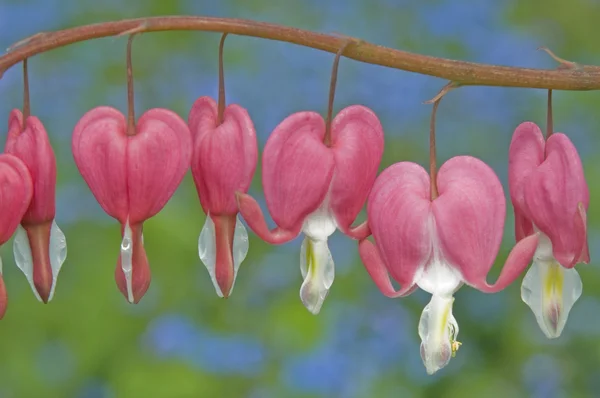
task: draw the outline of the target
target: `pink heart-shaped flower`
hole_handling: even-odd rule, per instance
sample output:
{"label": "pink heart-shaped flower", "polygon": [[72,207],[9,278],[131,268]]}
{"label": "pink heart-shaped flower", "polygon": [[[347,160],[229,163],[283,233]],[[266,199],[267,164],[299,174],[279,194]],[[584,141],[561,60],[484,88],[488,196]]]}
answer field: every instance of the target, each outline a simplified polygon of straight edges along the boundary
{"label": "pink heart-shaped flower", "polygon": [[122,226],[122,233],[129,227],[132,232],[128,246],[133,248],[131,278],[133,285],[127,289],[126,278],[119,259],[116,272],[117,283],[123,293],[132,301],[137,302],[146,291],[150,280],[150,273],[142,241],[142,223],[159,212],[171,197],[183,178],[190,164],[192,149],[191,135],[185,122],[174,112],[164,109],[152,109],[144,113],[137,122],[135,135],[127,135],[127,123],[125,117],[116,109],[109,107],[98,107],[86,113],[76,125],[73,135],[72,148],[75,161],[84,179],[97,200],[106,213],[119,221]]}
{"label": "pink heart-shaped flower", "polygon": [[174,112],[164,109],[151,109],[141,116],[136,126],[136,134],[128,137],[126,118],[117,110],[110,107],[98,107],[85,114],[75,127],[73,134],[72,148],[75,161],[85,181],[104,210],[125,225],[128,218],[131,225],[142,222],[158,213],[164,206],[173,194],[183,178],[190,164],[192,149],[190,132],[184,121]]}
{"label": "pink heart-shaped flower", "polygon": [[6,152],[15,155],[25,163],[31,176],[33,184],[33,195],[28,209],[20,222],[26,232],[27,238],[22,239],[17,234],[15,246],[15,257],[17,264],[27,277],[39,299],[46,303],[51,299],[56,279],[62,263],[58,258],[51,259],[50,251],[59,251],[56,246],[51,248],[53,241],[61,241],[58,236],[63,234],[54,223],[55,213],[56,167],[56,159],[44,126],[36,116],[29,116],[25,121],[20,110],[14,109],[11,113],[9,119],[9,128],[6,145]]}

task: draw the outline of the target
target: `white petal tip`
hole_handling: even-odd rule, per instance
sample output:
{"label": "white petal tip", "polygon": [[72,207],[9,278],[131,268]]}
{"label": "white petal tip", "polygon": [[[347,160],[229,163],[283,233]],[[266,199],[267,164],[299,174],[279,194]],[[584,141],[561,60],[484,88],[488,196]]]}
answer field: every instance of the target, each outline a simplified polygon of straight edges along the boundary
{"label": "white petal tip", "polygon": [[[221,298],[225,298],[223,294],[216,277],[216,253],[217,249],[216,245],[215,226],[209,214],[207,214],[205,222],[200,234],[198,242],[198,248],[199,258],[205,266],[209,274],[216,293]],[[236,220],[232,250],[234,266],[234,272],[233,281],[228,296],[230,296],[234,288],[237,275],[240,266],[246,257],[249,250],[249,239],[247,231],[238,216]]]}
{"label": "white petal tip", "polygon": [[303,304],[309,312],[315,315],[319,314],[322,306],[329,292],[329,289],[322,289],[316,288],[305,281],[302,285],[300,292],[300,298]]}
{"label": "white petal tip", "polygon": [[522,300],[530,307],[535,316],[541,330],[547,338],[552,339],[560,337],[566,323],[570,311],[582,293],[582,283],[578,273],[574,268],[570,269],[565,268],[555,261],[538,261],[533,263],[523,280],[521,291]]}
{"label": "white petal tip", "polygon": [[326,240],[315,240],[305,237],[301,247],[300,263],[301,273],[304,279],[303,283],[300,290],[300,297],[303,304],[311,313],[315,315],[319,313],[333,283],[335,274],[334,263],[330,252],[328,248]]}
{"label": "white petal tip", "polygon": [[[13,249],[16,266],[22,271],[30,285],[33,293],[39,302],[43,302],[34,284],[34,267],[31,248],[27,232],[20,224],[17,229],[13,243]],[[49,257],[52,273],[52,285],[46,302],[50,302],[54,296],[58,275],[67,256],[67,248],[66,239],[64,234],[53,219],[50,232],[49,253]]]}
{"label": "white petal tip", "polygon": [[455,355],[461,344],[456,339],[458,332],[458,325],[452,313],[452,304],[454,300],[452,296],[443,296],[433,295],[431,300],[424,309],[421,316],[419,324],[419,335],[421,339],[420,352],[422,360],[428,374],[431,375],[446,366]]}
{"label": "white petal tip", "polygon": [[121,244],[120,250],[121,262],[121,266],[126,282],[127,294],[127,298],[128,302],[133,304],[135,300],[134,301],[132,282],[132,262],[133,250],[132,231],[129,225],[129,223],[127,220],[124,230],[123,238]]}

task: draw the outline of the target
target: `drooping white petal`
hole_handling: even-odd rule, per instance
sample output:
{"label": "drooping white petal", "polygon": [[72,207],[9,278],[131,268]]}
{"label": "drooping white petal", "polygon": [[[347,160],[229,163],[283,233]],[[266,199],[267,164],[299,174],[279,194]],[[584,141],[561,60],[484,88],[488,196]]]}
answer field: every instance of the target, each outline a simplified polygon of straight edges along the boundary
{"label": "drooping white petal", "polygon": [[124,232],[122,241],[120,249],[121,263],[121,267],[125,277],[126,282],[127,294],[127,298],[130,303],[134,303],[134,299],[132,285],[132,260],[133,252],[132,231],[129,224],[128,220],[124,228]]}
{"label": "drooping white petal", "polygon": [[447,365],[460,345],[456,340],[459,330],[458,325],[452,313],[452,306],[454,299],[452,296],[442,296],[434,294],[422,313],[419,323],[418,332],[422,342],[420,348],[421,356],[428,374],[432,374]]}
{"label": "drooping white petal", "polygon": [[[31,248],[27,233],[20,224],[17,229],[13,243],[13,249],[16,266],[24,273],[29,283],[34,294],[39,301],[42,301],[35,287],[34,282],[33,268],[34,268]],[[52,299],[55,291],[58,275],[67,255],[67,250],[66,239],[64,234],[57,225],[54,220],[51,225],[49,247],[49,257],[53,279],[48,301]]]}
{"label": "drooping white petal", "polygon": [[582,293],[582,282],[580,276],[574,268],[570,269],[563,268],[556,260],[545,261],[538,258],[533,263],[523,280],[521,288],[521,298],[531,309],[535,315],[538,324],[544,334],[549,338],[556,338],[560,336],[566,322],[571,309]]}
{"label": "drooping white petal", "polygon": [[52,269],[53,281],[49,297],[49,301],[51,300],[54,294],[57,283],[57,279],[62,266],[66,259],[67,255],[67,248],[66,237],[54,220],[51,227],[49,252],[51,267]]}
{"label": "drooping white petal", "polygon": [[[200,259],[207,269],[218,296],[224,297],[216,279],[216,249],[215,228],[214,223],[208,214],[200,234],[198,242],[198,251]],[[246,257],[249,250],[249,240],[247,231],[237,215],[236,217],[233,244],[232,250],[234,266],[234,276],[230,292],[230,294],[233,290],[239,267]]]}
{"label": "drooping white petal", "polygon": [[327,244],[327,240],[313,240],[309,237],[305,237],[301,246],[300,265],[301,271],[304,281],[300,290],[300,298],[306,308],[313,314],[318,314],[328,294],[330,288],[333,283],[335,275],[335,269],[333,259]]}
{"label": "drooping white petal", "polygon": [[300,290],[300,297],[305,307],[313,314],[318,314],[333,282],[335,274],[335,268],[332,256],[327,245],[327,238],[334,233],[337,227],[334,215],[329,208],[327,197],[318,209],[309,215],[304,221],[302,231],[305,235],[301,248],[300,261],[300,269],[304,280]]}
{"label": "drooping white petal", "polygon": [[42,301],[35,287],[33,277],[33,262],[31,249],[26,231],[20,224],[17,228],[13,242],[13,251],[16,265],[25,275],[36,298],[40,301]]}

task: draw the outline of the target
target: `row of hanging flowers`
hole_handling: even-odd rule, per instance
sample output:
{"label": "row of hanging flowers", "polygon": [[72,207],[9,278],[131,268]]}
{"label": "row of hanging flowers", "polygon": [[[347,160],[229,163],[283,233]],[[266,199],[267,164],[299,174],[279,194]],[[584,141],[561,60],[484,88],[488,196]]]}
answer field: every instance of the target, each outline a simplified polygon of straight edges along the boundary
{"label": "row of hanging flowers", "polygon": [[[403,297],[420,288],[431,294],[431,300],[423,310],[418,328],[423,362],[429,374],[445,366],[458,349],[458,324],[452,313],[453,295],[464,283],[489,294],[505,289],[532,263],[523,280],[521,291],[523,301],[531,308],[543,333],[551,339],[560,336],[571,308],[582,292],[582,283],[574,265],[589,262],[586,225],[589,194],[578,152],[566,134],[552,132],[551,91],[548,96],[548,125],[546,137],[535,123],[524,122],[515,129],[508,154],[509,189],[515,217],[515,243],[497,281],[490,286],[485,279],[498,254],[504,230],[506,207],[503,187],[491,167],[473,156],[454,156],[437,170],[435,148],[435,115],[442,95],[432,101],[429,172],[418,163],[398,162],[377,175],[384,148],[384,132],[376,113],[363,105],[352,105],[332,115],[339,59],[344,50],[343,46],[334,59],[326,119],[311,111],[296,112],[283,120],[272,132],[262,153],[262,181],[267,210],[277,226],[270,229],[256,200],[247,194],[259,158],[255,127],[247,111],[237,104],[225,105],[223,62],[224,33],[219,46],[219,100],[201,96],[193,105],[186,121],[168,109],[151,109],[135,120],[131,52],[133,33],[127,44],[128,115],[110,107],[98,107],[87,112],[75,126],[72,139],[73,156],[78,169],[101,207],[121,224],[122,241],[115,271],[116,284],[130,303],[138,303],[150,285],[150,269],[143,242],[143,223],[163,209],[190,167],[201,205],[207,216],[199,238],[198,251],[220,298],[231,294],[239,268],[249,249],[248,235],[239,214],[255,234],[270,244],[284,244],[304,233],[300,256],[302,304],[313,314],[318,314],[334,280],[334,262],[326,241],[337,229],[359,243],[359,252],[366,269],[382,293],[389,297]],[[67,253],[65,236],[55,222],[56,159],[43,124],[30,113],[27,66],[24,60],[24,109],[11,111],[5,153],[0,155],[0,244],[6,243],[14,233],[14,258],[40,301],[49,302],[55,292],[57,277]],[[0,317],[6,310],[7,292],[0,276]],[[367,221],[357,226],[352,225],[366,202]],[[395,290],[389,276],[401,286]]]}

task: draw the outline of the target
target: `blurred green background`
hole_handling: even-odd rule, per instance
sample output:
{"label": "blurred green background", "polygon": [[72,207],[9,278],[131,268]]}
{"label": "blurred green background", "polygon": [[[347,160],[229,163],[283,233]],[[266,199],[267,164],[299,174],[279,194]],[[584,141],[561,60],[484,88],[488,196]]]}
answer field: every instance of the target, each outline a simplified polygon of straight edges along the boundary
{"label": "blurred green background", "polygon": [[[139,306],[128,305],[116,288],[113,275],[120,242],[119,225],[103,213],[75,168],[70,148],[71,128],[86,111],[98,105],[111,105],[125,111],[125,38],[107,38],[71,46],[34,57],[29,62],[33,113],[44,122],[56,150],[59,174],[57,221],[67,235],[68,253],[53,302],[45,306],[36,301],[23,275],[15,268],[10,241],[0,250],[9,297],[8,313],[0,325],[0,397],[72,397],[85,398],[142,397],[298,397],[592,397],[600,392],[600,278],[594,264],[600,248],[597,205],[600,173],[599,140],[599,92],[555,92],[555,130],[568,133],[582,154],[591,194],[589,218],[592,264],[578,267],[584,283],[584,294],[572,311],[561,339],[548,341],[537,326],[533,315],[520,299],[519,280],[500,294],[487,295],[465,286],[457,293],[454,307],[463,346],[446,369],[428,377],[420,360],[417,322],[429,295],[419,291],[405,299],[389,300],[379,292],[359,261],[356,243],[336,232],[329,242],[336,264],[336,280],[319,316],[309,314],[298,299],[300,240],[274,248],[251,236],[249,255],[241,267],[232,297],[219,300],[197,255],[197,241],[204,219],[190,174],[162,212],[145,224],[145,243],[153,274],[151,287]],[[546,45],[562,57],[581,63],[600,64],[597,42],[600,2],[585,0],[478,1],[470,0],[201,0],[144,1],[0,0],[0,48],[36,33],[106,20],[166,14],[181,14],[249,18],[331,33],[340,33],[408,51],[486,63],[549,68],[557,65],[537,47]],[[282,43],[230,35],[225,50],[227,101],[246,106],[256,125],[261,150],[271,130],[288,114],[305,109],[325,113],[332,54]],[[451,92],[438,111],[439,163],[459,153],[480,157],[494,168],[506,186],[507,152],[513,128],[526,119],[545,125],[545,91],[537,90],[469,87]],[[421,103],[435,95],[445,81],[342,59],[334,110],[356,103],[367,105],[379,115],[386,133],[386,149],[382,168],[403,159],[427,164],[427,136],[430,107]],[[217,34],[197,32],[146,33],[133,44],[137,115],[151,107],[169,107],[185,118],[194,100],[201,95],[217,95]],[[0,80],[0,126],[7,126],[9,110],[22,105],[21,69],[17,65]],[[513,242],[512,208],[508,206],[504,247],[488,280],[496,277]],[[261,199],[259,167],[251,193]]]}

